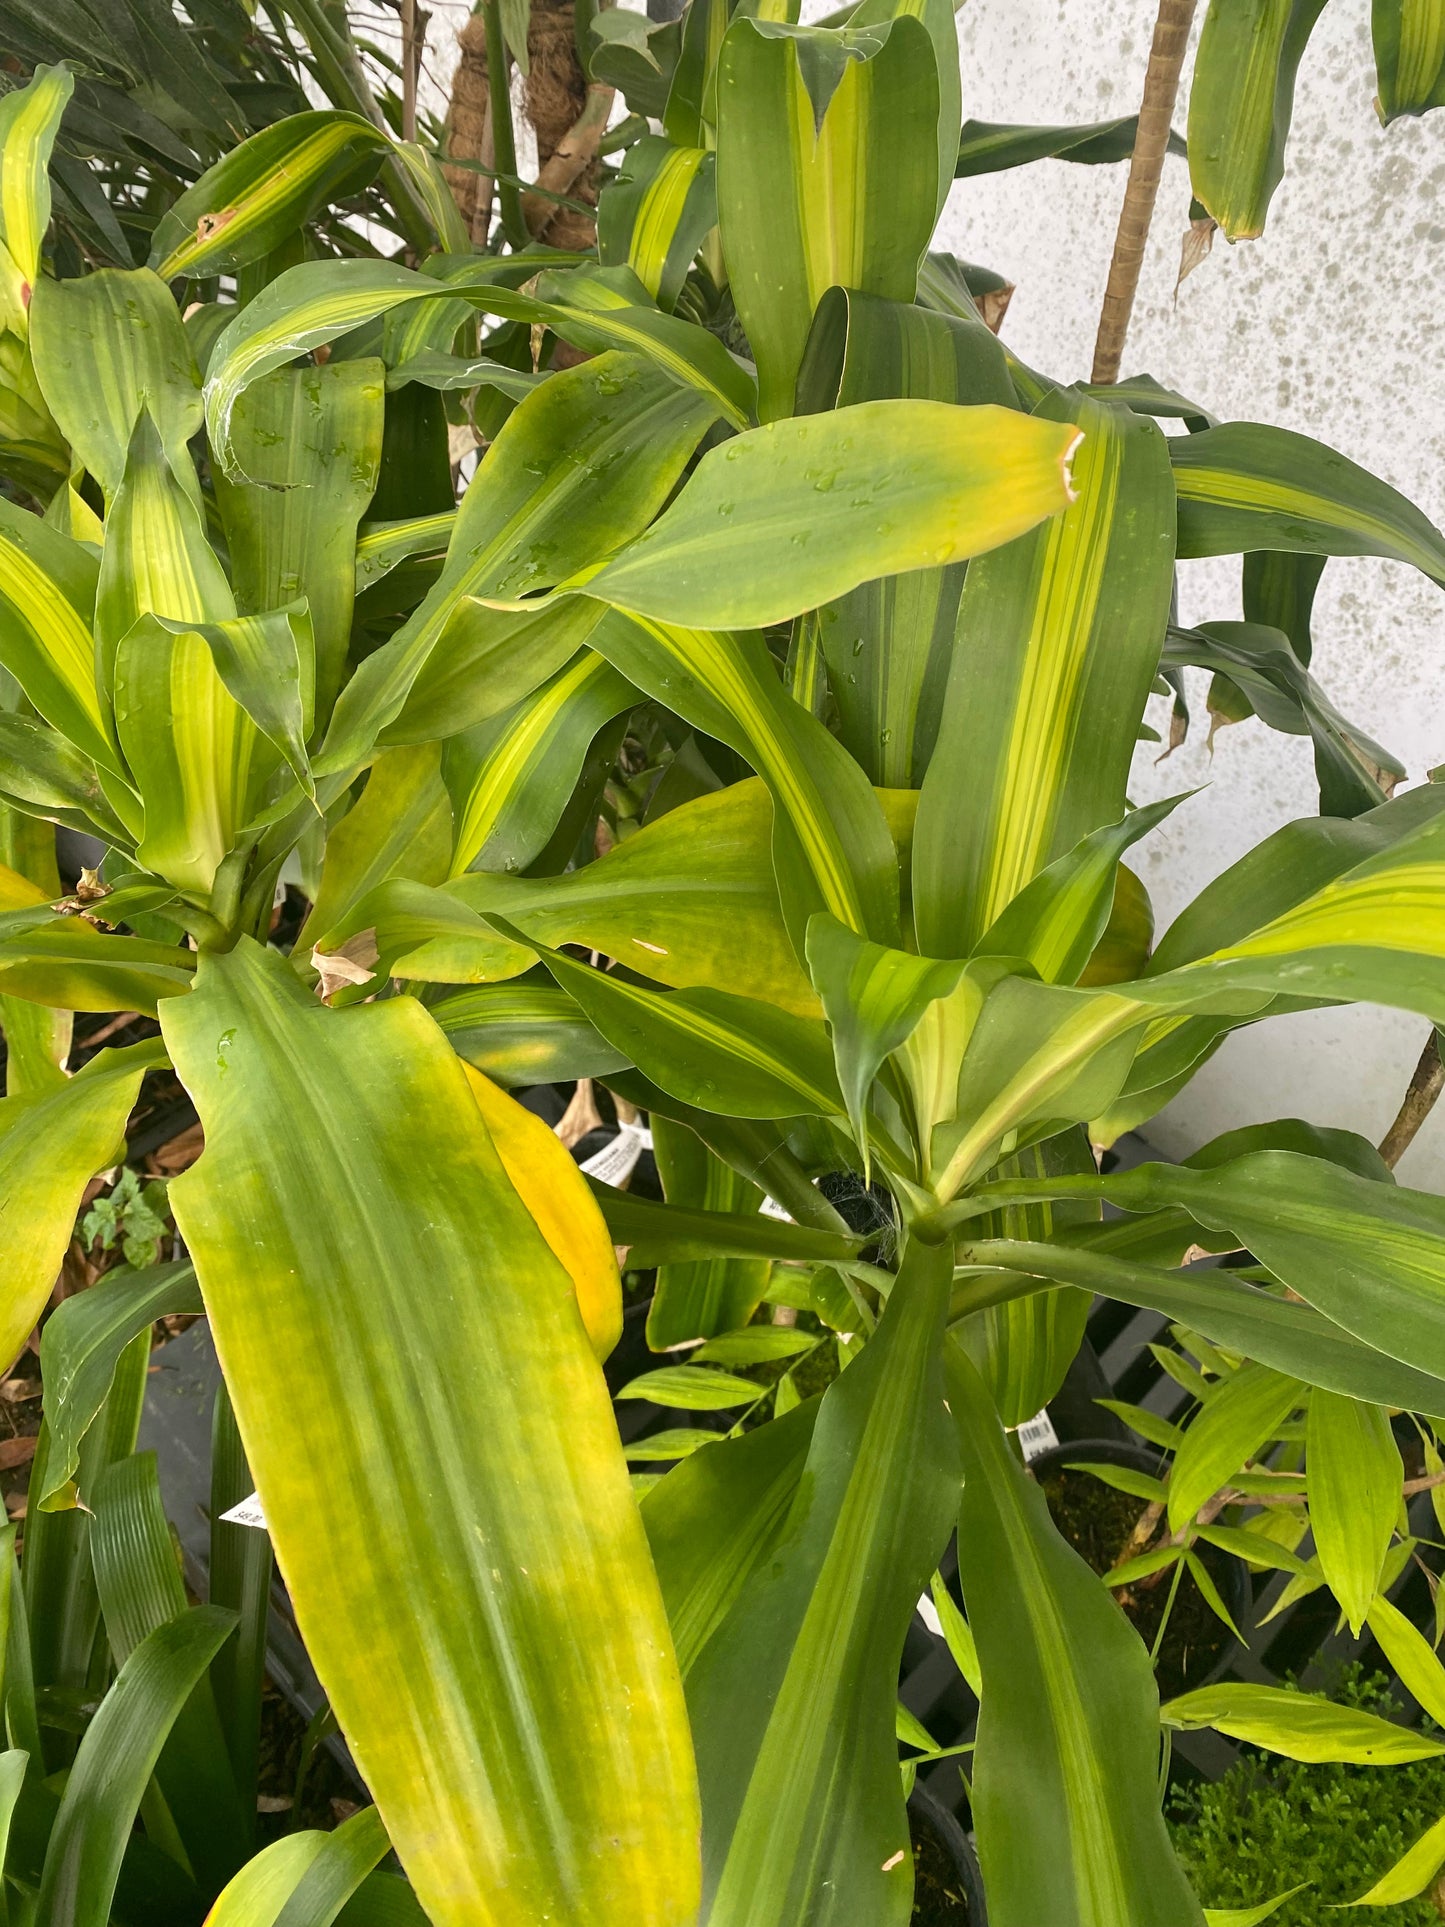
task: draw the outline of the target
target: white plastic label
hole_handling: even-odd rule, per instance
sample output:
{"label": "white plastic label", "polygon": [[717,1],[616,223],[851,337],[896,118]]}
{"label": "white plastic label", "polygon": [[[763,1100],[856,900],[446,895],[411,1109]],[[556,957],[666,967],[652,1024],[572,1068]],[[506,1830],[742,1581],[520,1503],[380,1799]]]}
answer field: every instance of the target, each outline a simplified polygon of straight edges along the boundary
{"label": "white plastic label", "polygon": [[783,1222],[794,1223],[793,1218],[779,1202],[770,1196],[765,1196],[759,1208],[760,1214]]}
{"label": "white plastic label", "polygon": [[944,1637],[944,1632],[939,1614],[931,1593],[923,1593],[917,1603],[916,1611],[931,1634],[937,1637]]}
{"label": "white plastic label", "polygon": [[643,1150],[651,1147],[652,1135],[650,1130],[635,1124],[628,1123],[620,1126],[615,1137],[600,1150],[581,1163],[580,1169],[586,1174],[614,1187],[619,1186],[631,1175]]}
{"label": "white plastic label", "polygon": [[1015,1429],[1025,1463],[1029,1463],[1045,1452],[1059,1446],[1060,1440],[1045,1408]]}
{"label": "white plastic label", "polygon": [[267,1530],[267,1523],[259,1495],[254,1492],[220,1515],[223,1522],[263,1530]]}

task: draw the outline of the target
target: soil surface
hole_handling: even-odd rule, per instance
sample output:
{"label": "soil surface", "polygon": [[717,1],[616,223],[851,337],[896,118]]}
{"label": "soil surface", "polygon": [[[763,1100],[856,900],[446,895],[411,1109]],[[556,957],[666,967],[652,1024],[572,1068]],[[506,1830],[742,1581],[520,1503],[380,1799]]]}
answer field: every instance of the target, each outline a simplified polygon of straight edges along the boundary
{"label": "soil surface", "polygon": [[[1088,1473],[1059,1468],[1047,1474],[1041,1483],[1051,1514],[1061,1533],[1093,1570],[1103,1575],[1119,1563],[1146,1501],[1108,1486]],[[1209,1605],[1188,1571],[1180,1579],[1156,1667],[1160,1696],[1165,1700],[1202,1684],[1235,1640]],[[1117,1591],[1114,1595],[1151,1651],[1169,1599],[1173,1572],[1167,1571],[1157,1579]],[[1201,1544],[1195,1548],[1228,1606],[1230,1561],[1219,1549]]]}
{"label": "soil surface", "polygon": [[910,1811],[915,1875],[914,1905],[911,1919],[916,1927],[967,1927],[972,1917],[961,1879],[950,1856],[931,1828],[917,1813]]}

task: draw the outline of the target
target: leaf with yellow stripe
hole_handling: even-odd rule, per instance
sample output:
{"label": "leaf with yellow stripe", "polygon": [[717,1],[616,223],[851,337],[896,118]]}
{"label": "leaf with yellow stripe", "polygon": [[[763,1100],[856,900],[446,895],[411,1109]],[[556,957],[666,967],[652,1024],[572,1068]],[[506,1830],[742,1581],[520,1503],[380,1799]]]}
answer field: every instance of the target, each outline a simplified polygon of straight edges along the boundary
{"label": "leaf with yellow stripe", "polygon": [[1403,115],[1419,115],[1445,104],[1445,13],[1436,0],[1372,0],[1372,30],[1377,78],[1377,109],[1385,125]]}
{"label": "leaf with yellow stripe", "polygon": [[1269,202],[1284,173],[1284,153],[1291,120],[1297,71],[1325,0],[1211,0],[1197,51],[1189,101],[1187,140],[1193,193],[1231,241],[1263,233]]}
{"label": "leaf with yellow stripe", "polygon": [[933,956],[964,956],[1025,886],[1088,835],[1124,816],[1125,788],[1138,725],[1156,672],[1173,587],[1174,505],[1166,442],[1151,421],[1062,390],[1039,405],[1037,426],[1078,421],[1084,437],[1072,468],[1076,498],[1063,514],[969,566],[938,742],[922,788],[913,849],[914,908],[920,949]]}
{"label": "leaf with yellow stripe", "polygon": [[636,704],[640,692],[605,658],[585,649],[552,678],[510,710],[446,740],[441,769],[451,795],[457,829],[450,874],[457,878],[470,869],[521,871],[544,849],[578,780],[589,746],[605,723]]}
{"label": "leaf with yellow stripe", "polygon": [[[307,1648],[419,1900],[436,1927],[532,1927],[547,1916],[614,1927],[684,1927],[697,1909],[696,1798],[684,1708],[661,1606],[605,1391],[568,1279],[507,1178],[460,1063],[421,1006],[409,997],[333,1012],[305,992],[282,960],[245,940],[232,954],[202,958],[200,988],[166,1020],[172,1054],[207,1129],[206,1153],[171,1193],[201,1284],[246,1451]],[[323,1464],[347,1503],[317,1509],[314,1479]]]}
{"label": "leaf with yellow stripe", "polygon": [[120,769],[108,708],[97,687],[95,648],[91,626],[96,590],[95,570],[79,545],[35,516],[6,501],[0,506],[0,659],[38,712],[83,754],[113,772]]}
{"label": "leaf with yellow stripe", "polygon": [[939,70],[928,31],[919,20],[908,17],[855,29],[794,26],[741,17],[727,30],[717,70],[717,185],[720,233],[733,297],[759,367],[759,417],[769,423],[792,413],[795,380],[814,313],[826,289],[838,285],[909,302],[936,217],[939,176],[937,133]]}
{"label": "leaf with yellow stripe", "polygon": [[1438,582],[1445,582],[1445,539],[1422,512],[1390,486],[1324,444],[1282,428],[1239,421],[1169,441],[1179,506],[1179,555],[1195,557],[1269,549],[1316,555],[1377,555],[1409,563]]}
{"label": "leaf with yellow stripe", "polygon": [[598,247],[602,265],[627,264],[662,308],[671,312],[699,246],[717,221],[714,155],[701,147],[678,146],[658,135],[645,135],[625,151],[614,180],[603,190],[598,209]]}
{"label": "leaf with yellow stripe", "polygon": [[155,227],[148,266],[167,281],[180,277],[201,280],[240,269],[264,256],[299,230],[326,201],[356,194],[365,187],[392,144],[384,131],[358,114],[327,109],[292,115],[264,128],[229,151],[175,201]]}
{"label": "leaf with yellow stripe", "polygon": [[74,77],[65,65],[37,66],[29,83],[8,93],[0,103],[0,237],[15,269],[33,291],[40,278],[40,252],[51,214],[50,158],[63,113],[73,94]]}

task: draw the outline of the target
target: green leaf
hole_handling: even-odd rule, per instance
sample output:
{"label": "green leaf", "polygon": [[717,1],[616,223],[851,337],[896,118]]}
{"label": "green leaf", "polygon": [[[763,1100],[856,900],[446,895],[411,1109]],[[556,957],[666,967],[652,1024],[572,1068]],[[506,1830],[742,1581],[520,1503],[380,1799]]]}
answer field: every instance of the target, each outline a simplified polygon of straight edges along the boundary
{"label": "green leaf", "polygon": [[658,1202],[600,1185],[594,1187],[614,1241],[632,1248],[632,1264],[642,1267],[699,1261],[715,1256],[757,1257],[796,1262],[837,1262],[854,1258],[863,1241],[851,1235],[780,1220],[768,1214],[714,1211]]}
{"label": "green leaf", "polygon": [[[695,1338],[723,1332],[739,1337],[765,1294],[771,1268],[766,1258],[713,1257],[687,1263],[659,1265],[656,1288],[647,1316],[647,1341],[652,1350],[664,1351]],[[763,1190],[730,1167],[685,1126],[658,1115],[652,1118],[654,1153],[667,1204],[742,1216],[757,1211],[763,1200]],[[747,1362],[720,1357],[718,1363]]]}
{"label": "green leaf", "polygon": [[[726,33],[717,70],[717,189],[720,231],[734,300],[759,368],[761,418],[770,422],[791,413],[797,370],[816,307],[825,290],[835,284],[910,302],[937,211],[940,166],[936,141],[940,67],[922,22],[904,18],[855,30],[791,26],[741,18]],[[761,207],[771,210],[766,224],[756,218]]]}
{"label": "green leaf", "polygon": [[[961,563],[865,582],[818,613],[819,635],[840,717],[842,741],[875,782],[905,786],[920,782],[935,740],[963,577]],[[963,318],[842,288],[825,291],[814,317],[798,379],[797,412],[802,414],[883,399],[925,399],[969,405],[994,403],[1011,408],[1015,399],[1004,350],[972,310]]]}
{"label": "green leaf", "polygon": [[1174,1461],[1169,1480],[1169,1527],[1173,1533],[1190,1524],[1202,1505],[1230,1482],[1277,1432],[1293,1410],[1313,1397],[1300,1382],[1256,1363],[1246,1362],[1236,1373],[1211,1389],[1208,1401],[1190,1423]]}
{"label": "green leaf", "polygon": [[719,1432],[692,1427],[663,1430],[633,1441],[623,1448],[623,1455],[628,1461],[655,1462],[682,1460],[723,1437]]}
{"label": "green leaf", "polygon": [[0,1224],[6,1256],[6,1291],[0,1315],[0,1353],[7,1366],[16,1358],[39,1319],[72,1234],[85,1185],[119,1150],[125,1123],[136,1100],[144,1066],[133,1067],[120,1052],[104,1051],[82,1073],[55,1088],[0,1099]]}
{"label": "green leaf", "polygon": [[1199,1908],[1176,1861],[1160,1814],[1157,1787],[1157,1695],[1146,1651],[1095,1576],[1056,1533],[1041,1493],[1013,1457],[984,1386],[957,1344],[945,1347],[948,1398],[963,1458],[964,1485],[959,1520],[960,1572],[968,1621],[976,1642],[984,1689],[972,1773],[973,1812],[991,1919],[1001,1927],[1101,1927],[1177,1927],[1200,1918]]}
{"label": "green leaf", "polygon": [[81,547],[31,514],[6,503],[0,506],[0,664],[14,677],[38,712],[84,755],[117,772],[120,766],[107,709],[98,690],[91,618],[95,594],[95,572]]}
{"label": "green leaf", "polygon": [[684,1679],[728,1615],[750,1575],[775,1546],[797,1490],[818,1413],[818,1401],[811,1400],[752,1432],[721,1442],[715,1452],[695,1452],[646,1495],[641,1508],[681,1670]]}
{"label": "green leaf", "polygon": [[202,280],[242,268],[265,256],[305,225],[328,200],[349,197],[365,187],[391,144],[385,133],[360,115],[328,109],[291,115],[268,126],[233,148],[172,204],[155,228],[148,265],[164,279]]}
{"label": "green leaf", "polygon": [[640,693],[604,657],[586,649],[513,708],[446,740],[441,770],[451,797],[456,827],[450,874],[458,878],[471,869],[511,872],[524,870],[544,850],[576,785],[590,745],[604,724],[636,705]]}
{"label": "green leaf", "polygon": [[89,1290],[64,1299],[47,1320],[40,1340],[49,1444],[43,1480],[33,1480],[32,1504],[40,1510],[63,1510],[76,1505],[75,1480],[83,1437],[102,1409],[124,1349],[160,1317],[201,1312],[202,1306],[193,1266],[181,1262],[134,1271],[127,1266],[109,1272]]}
{"label": "green leaf", "polygon": [[22,714],[0,711],[0,787],[12,807],[88,833],[98,833],[114,848],[129,848],[130,836],[109,807],[95,763],[72,747],[60,733]]}
{"label": "green leaf", "polygon": [[1427,1829],[1392,1868],[1364,1894],[1348,1905],[1375,1907],[1400,1904],[1419,1896],[1435,1878],[1445,1860],[1445,1817]]}
{"label": "green leaf", "polygon": [[[450,650],[448,631],[469,597],[511,595],[552,585],[645,527],[669,496],[713,415],[709,405],[633,356],[604,355],[550,378],[516,409],[493,442],[457,515],[443,572],[417,610],[391,640],[363,663],[338,702],[319,769],[342,768],[363,760],[379,733],[401,716],[408,694],[438,643]],[[560,667],[586,637],[585,629],[559,656],[542,655],[532,678],[513,683],[498,707],[506,708]],[[474,678],[486,651],[465,661],[465,672]],[[535,646],[536,628],[519,631],[523,645]]]}
{"label": "green leaf", "polygon": [[1266,548],[1317,555],[1378,555],[1409,563],[1437,581],[1445,581],[1445,538],[1418,509],[1391,487],[1326,445],[1283,428],[1239,421],[1169,441],[1179,504],[1179,556],[1198,557]]}
{"label": "green leaf", "polygon": [[1160,1717],[1165,1726],[1180,1730],[1210,1729],[1297,1761],[1387,1765],[1434,1757],[1445,1751],[1445,1744],[1426,1734],[1314,1694],[1250,1683],[1232,1681],[1192,1691],[1161,1706]]}
{"label": "green leaf", "polygon": [[554,985],[518,985],[496,984],[460,992],[428,1006],[457,1054],[505,1088],[593,1076],[597,1078],[625,1067],[626,1061],[587,1021],[573,999]]}
{"label": "green leaf", "polygon": [[1196,56],[1188,117],[1188,146],[1193,193],[1231,241],[1262,234],[1269,202],[1284,173],[1284,150],[1291,118],[1296,75],[1310,35],[1326,0],[1211,0]]}
{"label": "green leaf", "polygon": [[216,497],[225,531],[238,607],[247,616],[260,616],[305,598],[315,637],[315,716],[324,726],[345,676],[354,596],[361,570],[356,531],[375,490],[381,456],[384,404],[381,364],[368,358],[280,371],[246,390],[232,419],[233,444],[248,481],[215,470]]}
{"label": "green leaf", "polygon": [[1372,0],[1372,29],[1378,89],[1376,106],[1384,125],[1403,115],[1419,115],[1445,104],[1445,18],[1429,0]]}
{"label": "green leaf", "polygon": [[[696,1890],[687,1730],[662,1618],[603,1382],[566,1276],[504,1176],[462,1067],[420,1004],[405,996],[347,1011],[330,1011],[304,992],[281,959],[244,940],[231,954],[203,957],[199,989],[166,1019],[174,1060],[207,1128],[206,1154],[170,1191],[199,1275],[246,1449],[307,1648],[424,1908],[439,1927],[486,1920],[529,1927],[548,1911],[630,1926],[685,1917]],[[424,1361],[425,1389],[398,1397],[396,1321],[406,1324],[408,1356]],[[324,1464],[347,1503],[317,1511],[314,1469]],[[447,1481],[446,1506],[424,1502],[438,1475]],[[385,1696],[374,1691],[380,1667],[394,1683]]]}
{"label": "green leaf", "polygon": [[[107,1467],[88,1495],[95,1511],[89,1538],[107,1637],[115,1664],[121,1668],[146,1637],[186,1613],[187,1598],[158,1485],[155,1454],[148,1452],[123,1459]],[[217,1893],[245,1859],[252,1822],[239,1799],[209,1677],[202,1675],[173,1719],[155,1766],[156,1782],[198,1885],[208,1897]]]}
{"label": "green leaf", "polygon": [[391,1846],[376,1807],[364,1807],[330,1834],[322,1835],[319,1849],[300,1874],[301,1878],[275,1917],[275,1927],[329,1927]]}
{"label": "green leaf", "polygon": [[957,1464],[944,1406],[938,1350],[949,1281],[947,1250],[913,1244],[906,1253],[875,1335],[822,1398],[801,1483],[774,1553],[754,1569],[688,1675],[688,1700],[698,1752],[704,1819],[704,1877],[711,1927],[792,1927],[792,1923],[905,1922],[911,1905],[910,1863],[894,1732],[897,1668],[907,1624],[945,1540],[957,1487]]}
{"label": "green leaf", "polygon": [[[963,122],[954,172],[956,178],[969,178],[1050,158],[1091,165],[1125,162],[1132,156],[1137,134],[1138,115],[1078,125],[1031,125],[997,124],[971,119]],[[1171,132],[1168,144],[1169,153],[1184,154],[1185,142]]]}
{"label": "green leaf", "polygon": [[[229,621],[192,625],[172,623],[159,616],[148,619],[160,630],[179,638],[194,634],[206,645],[216,672],[228,693],[286,762],[310,797],[315,793],[306,747],[314,705],[315,649],[310,609],[303,600],[261,615],[239,616]],[[122,644],[128,650],[135,631]]]}
{"label": "green leaf", "polygon": [[898,940],[898,853],[879,799],[856,764],[819,721],[785,692],[760,635],[684,628],[612,614],[594,632],[593,643],[629,680],[738,752],[756,768],[771,792],[773,863],[782,907],[798,957],[805,955],[805,919],[812,909],[825,909],[848,927],[886,943]]}
{"label": "green leaf", "polygon": [[1303,1892],[1310,1883],[1305,1881],[1281,1894],[1254,1906],[1236,1909],[1204,1909],[1205,1927],[1262,1927],[1262,1923],[1271,1918],[1286,1901]]}
{"label": "green leaf", "polygon": [[1065,507],[1070,499],[1069,464],[1079,436],[1071,421],[1046,421],[991,407],[959,408],[932,401],[884,400],[768,424],[708,450],[672,504],[649,529],[603,565],[573,578],[571,585],[619,608],[674,624],[717,630],[783,622],[878,576],[958,561],[1009,541]]}
{"label": "green leaf", "polygon": [[1134,1264],[1113,1255],[1059,1245],[1002,1241],[959,1243],[958,1263],[996,1266],[1054,1284],[1068,1283],[1161,1313],[1218,1343],[1327,1390],[1397,1408],[1432,1414],[1445,1403],[1445,1383],[1370,1347],[1308,1305],[1287,1301],[1219,1271],[1192,1273]]}
{"label": "green leaf", "polygon": [[28,85],[11,90],[0,103],[0,238],[18,274],[34,289],[40,278],[41,247],[51,217],[51,188],[48,170],[56,134],[74,88],[74,77],[65,65],[37,66]]}
{"label": "green leaf", "polygon": [[1384,1589],[1393,1581],[1388,1564],[1381,1580],[1381,1591],[1370,1603],[1367,1618],[1369,1628],[1401,1684],[1438,1726],[1440,1713],[1445,1710],[1445,1668],[1428,1640],[1384,1595]]}
{"label": "green leaf", "polygon": [[723,1409],[757,1402],[766,1388],[759,1383],[726,1373],[688,1365],[678,1365],[652,1370],[631,1381],[615,1395],[621,1399],[644,1399],[665,1407],[702,1410]]}
{"label": "green leaf", "polygon": [[[688,1103],[729,1116],[772,1118],[807,1112],[824,1116],[842,1116],[843,1105],[823,1027],[754,1000],[710,988],[653,993],[535,943],[537,953],[561,988],[568,991],[600,1032],[649,1078]],[[501,917],[490,919],[503,934],[523,940]]]}
{"label": "green leaf", "polygon": [[818,1342],[814,1334],[775,1326],[752,1326],[744,1329],[728,1330],[690,1354],[693,1361],[732,1365],[754,1364],[793,1357],[812,1348]]}
{"label": "green leaf", "polygon": [[808,919],[807,960],[830,1027],[838,1078],[855,1140],[863,1155],[866,1180],[870,1155],[867,1121],[868,1096],[874,1079],[885,1060],[912,1035],[930,1004],[953,993],[964,966],[959,962],[939,962],[865,940],[825,911]]}
{"label": "green leaf", "polygon": [[184,949],[126,936],[103,934],[80,919],[67,917],[21,937],[0,941],[0,992],[75,1011],[137,1011],[154,1014],[158,1000],[190,988],[195,968],[195,954]]}
{"label": "green leaf", "polygon": [[672,311],[699,246],[717,222],[715,156],[699,146],[678,146],[659,136],[647,134],[626,150],[613,181],[603,190],[597,214],[599,256],[604,266],[624,264],[633,269],[647,290],[663,309]]}
{"label": "green leaf", "polygon": [[92,474],[110,504],[123,480],[137,419],[148,412],[176,481],[199,507],[200,490],[187,444],[201,425],[200,382],[176,305],[167,287],[149,270],[102,269],[73,280],[38,280],[31,303],[31,341],[37,375],[49,405],[77,460]]}
{"label": "green leaf", "polygon": [[1402,1468],[1386,1412],[1378,1406],[1316,1388],[1310,1394],[1306,1430],[1306,1451],[1310,1520],[1323,1574],[1357,1636],[1371,1608],[1401,1507]]}
{"label": "green leaf", "polygon": [[438,747],[433,743],[389,750],[376,757],[359,800],[328,833],[325,857],[314,903],[296,943],[303,956],[310,944],[325,944],[389,877],[409,878],[425,884],[439,882],[447,871],[454,833],[450,803],[440,775]]}
{"label": "green leaf", "polygon": [[960,606],[958,633],[936,751],[923,785],[914,845],[913,880],[919,946],[927,955],[966,953],[1027,883],[1092,832],[1124,817],[1125,787],[1139,719],[1155,676],[1173,583],[1173,504],[1165,441],[1151,422],[1060,390],[1030,420],[1040,430],[1075,419],[1085,434],[1073,466],[1076,498],[1064,514],[970,567]]}
{"label": "green leaf", "polygon": [[39,1919],[64,1919],[75,1927],[106,1927],[122,1858],[143,1795],[167,1735],[195,1686],[234,1626],[233,1615],[213,1607],[196,1607],[152,1631],[131,1653],[81,1741],[51,1834],[39,1896]]}

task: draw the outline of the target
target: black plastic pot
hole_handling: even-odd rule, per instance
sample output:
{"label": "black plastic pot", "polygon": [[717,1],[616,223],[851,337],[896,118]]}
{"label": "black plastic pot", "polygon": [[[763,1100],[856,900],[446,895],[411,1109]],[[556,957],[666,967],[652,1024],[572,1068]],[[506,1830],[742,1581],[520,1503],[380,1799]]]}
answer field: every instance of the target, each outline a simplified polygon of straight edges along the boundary
{"label": "black plastic pot", "polygon": [[[1038,1455],[1028,1468],[1042,1485],[1053,1472],[1080,1463],[1111,1465],[1159,1477],[1163,1456],[1156,1450],[1126,1442],[1096,1438],[1064,1442]],[[1243,1562],[1209,1547],[1208,1565],[1227,1610],[1242,1632],[1246,1630],[1251,1611],[1253,1594],[1249,1573]],[[1239,1650],[1232,1640],[1223,1646],[1215,1663],[1206,1672],[1187,1681],[1191,1690],[1213,1682],[1227,1673]]]}
{"label": "black plastic pot", "polygon": [[[922,1787],[917,1784],[908,1800],[910,1830],[916,1848],[926,1855],[931,1847],[948,1865],[953,1876],[947,1883],[948,1891],[961,1894],[966,1907],[966,1917],[962,1909],[951,1909],[961,1927],[965,1917],[968,1927],[986,1927],[987,1912],[980,1870],[974,1852],[959,1820]],[[952,1927],[945,1915],[935,1912],[931,1915],[916,1911],[926,1897],[921,1890],[916,1894],[914,1919],[923,1927],[933,1927],[934,1920],[942,1927]]]}

